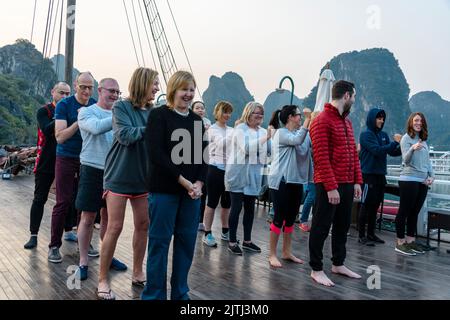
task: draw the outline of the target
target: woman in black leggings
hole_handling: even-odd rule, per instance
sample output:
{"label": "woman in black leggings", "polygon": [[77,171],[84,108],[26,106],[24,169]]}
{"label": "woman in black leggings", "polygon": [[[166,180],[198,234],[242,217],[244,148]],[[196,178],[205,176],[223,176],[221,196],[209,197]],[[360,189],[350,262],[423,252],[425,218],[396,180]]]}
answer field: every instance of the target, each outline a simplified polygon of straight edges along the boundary
{"label": "woman in black leggings", "polygon": [[216,106],[214,110],[214,116],[217,122],[209,128],[207,133],[209,144],[209,164],[206,184],[208,196],[208,199],[204,214],[203,222],[205,227],[205,234],[203,238],[203,243],[210,247],[216,247],[217,243],[215,238],[211,232],[214,219],[214,214],[220,200],[221,208],[222,234],[221,239],[225,241],[229,241],[229,216],[231,204],[230,194],[225,189],[224,177],[225,175],[225,168],[227,161],[227,147],[231,140],[233,129],[226,124],[230,119],[233,111],[233,107],[229,102],[221,101]]}
{"label": "woman in black leggings", "polygon": [[[407,128],[407,133],[402,139],[400,144],[401,146],[403,162],[403,168],[399,178],[400,196],[400,205],[398,214],[396,218],[397,241],[395,251],[401,254],[409,256],[414,256],[425,252],[424,248],[415,241],[417,230],[418,216],[427,197],[428,189],[434,182],[434,175],[432,165],[429,156],[429,148],[426,142],[428,138],[428,132],[426,119],[422,113],[413,113],[409,118]],[[407,231],[405,236],[405,226]]]}
{"label": "woman in black leggings", "polygon": [[282,259],[301,264],[304,262],[294,256],[291,250],[292,234],[294,230],[294,223],[300,207],[303,190],[303,184],[308,184],[308,174],[309,164],[305,162],[301,162],[298,147],[305,142],[311,117],[311,111],[305,108],[304,112],[306,119],[302,128],[300,128],[301,124],[302,114],[297,106],[289,105],[275,112],[272,118],[270,125],[277,130],[273,138],[272,145],[272,160],[269,177],[269,186],[274,205],[274,216],[270,231],[270,248],[269,263],[272,268],[279,268],[283,267],[277,257],[277,245],[281,232],[283,232],[283,248]]}

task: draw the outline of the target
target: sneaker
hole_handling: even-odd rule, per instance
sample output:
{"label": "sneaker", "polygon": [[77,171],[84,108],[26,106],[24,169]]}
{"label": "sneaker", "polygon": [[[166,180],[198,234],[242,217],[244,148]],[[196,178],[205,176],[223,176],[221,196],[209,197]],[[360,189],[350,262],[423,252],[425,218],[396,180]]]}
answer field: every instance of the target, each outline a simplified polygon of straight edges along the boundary
{"label": "sneaker", "polygon": [[201,232],[201,231],[205,231],[205,225],[202,223],[200,223],[198,227],[198,231]]}
{"label": "sneaker", "polygon": [[422,254],[426,253],[425,252],[420,245],[419,245],[415,242],[413,242],[406,245],[411,249],[409,250],[411,250],[415,253]]}
{"label": "sneaker", "polygon": [[53,247],[49,249],[48,257],[48,261],[52,262],[53,263],[60,263],[62,262],[62,258],[60,254],[59,249],[58,247]]}
{"label": "sneaker", "polygon": [[309,232],[311,231],[311,227],[306,223],[302,223],[299,225],[299,229],[300,229],[305,232]]}
{"label": "sneaker", "polygon": [[94,248],[91,243],[88,253],[88,256],[91,257],[99,257],[100,255],[99,251],[95,249]]}
{"label": "sneaker", "polygon": [[64,239],[65,241],[74,242],[78,242],[78,239],[76,233],[73,231],[69,231],[71,232],[66,232],[64,235]]}
{"label": "sneaker", "polygon": [[31,236],[30,239],[24,246],[25,249],[29,250],[33,249],[37,247],[37,236]]}
{"label": "sneaker", "polygon": [[84,281],[88,279],[88,266],[79,266],[79,267],[76,272],[76,276],[78,280]]}
{"label": "sneaker", "polygon": [[395,251],[402,254],[409,256],[416,256],[416,253],[410,249],[409,245],[405,243],[406,244],[399,245],[397,244],[395,248]]}
{"label": "sneaker", "polygon": [[221,236],[221,240],[225,241],[229,241],[230,237],[230,233],[229,231],[226,233],[222,233]]}
{"label": "sneaker", "polygon": [[217,247],[217,243],[212,233],[210,233],[208,234],[203,236],[203,243],[210,247]]}
{"label": "sneaker", "polygon": [[245,243],[245,241],[242,245],[243,249],[246,250],[254,252],[261,253],[261,249],[252,242],[250,243]]}
{"label": "sneaker", "polygon": [[370,246],[372,247],[376,245],[375,244],[372,240],[370,240],[366,237],[360,237],[358,240],[359,243],[363,245]]}
{"label": "sneaker", "polygon": [[383,244],[385,244],[385,241],[375,235],[373,236],[368,236],[367,239],[376,243]]}
{"label": "sneaker", "polygon": [[236,244],[232,246],[230,245],[228,246],[228,250],[232,253],[236,255],[238,255],[242,256],[243,253],[241,249],[237,243]]}
{"label": "sneaker", "polygon": [[119,260],[115,258],[113,258],[110,267],[110,269],[112,269],[116,271],[126,271],[127,269],[127,265],[123,263]]}

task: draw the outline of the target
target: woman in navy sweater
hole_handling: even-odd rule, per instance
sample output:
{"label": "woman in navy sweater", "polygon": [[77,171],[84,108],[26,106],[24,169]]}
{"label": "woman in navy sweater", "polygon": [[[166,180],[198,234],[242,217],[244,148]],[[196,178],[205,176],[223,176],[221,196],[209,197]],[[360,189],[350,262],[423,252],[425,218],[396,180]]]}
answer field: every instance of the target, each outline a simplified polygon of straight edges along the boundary
{"label": "woman in navy sweater", "polygon": [[154,110],[150,115],[146,132],[146,140],[149,152],[150,174],[148,178],[150,223],[147,268],[147,284],[142,295],[142,300],[167,300],[167,290],[166,285],[168,254],[171,241],[174,235],[171,284],[171,300],[188,300],[189,287],[187,281],[188,275],[192,262],[195,248],[200,210],[200,199],[202,195],[202,188],[206,178],[207,166],[203,158],[203,151],[207,148],[207,143],[203,138],[205,130],[201,117],[195,114],[189,107],[195,97],[196,83],[192,75],[187,72],[181,71],[174,74],[169,81],[167,91],[167,105]]}

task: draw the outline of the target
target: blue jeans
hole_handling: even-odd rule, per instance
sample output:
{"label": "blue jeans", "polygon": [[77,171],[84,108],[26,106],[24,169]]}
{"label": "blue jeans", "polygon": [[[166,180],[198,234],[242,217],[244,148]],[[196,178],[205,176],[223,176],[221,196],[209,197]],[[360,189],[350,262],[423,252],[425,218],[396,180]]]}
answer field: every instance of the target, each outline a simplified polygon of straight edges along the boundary
{"label": "blue jeans", "polygon": [[193,200],[187,195],[157,194],[150,194],[149,199],[149,213],[150,219],[148,248],[147,271],[147,283],[142,295],[142,300],[167,300],[167,274],[168,254],[172,236],[174,237],[171,283],[171,300],[189,300],[188,294],[189,290],[187,281],[189,272],[193,259],[195,248],[200,210],[200,200]]}
{"label": "blue jeans", "polygon": [[301,220],[300,218],[301,223],[306,223],[309,221],[309,217],[311,210],[312,206],[314,205],[316,194],[316,188],[314,183],[309,183],[306,185],[304,185],[304,191],[306,195],[301,215]]}

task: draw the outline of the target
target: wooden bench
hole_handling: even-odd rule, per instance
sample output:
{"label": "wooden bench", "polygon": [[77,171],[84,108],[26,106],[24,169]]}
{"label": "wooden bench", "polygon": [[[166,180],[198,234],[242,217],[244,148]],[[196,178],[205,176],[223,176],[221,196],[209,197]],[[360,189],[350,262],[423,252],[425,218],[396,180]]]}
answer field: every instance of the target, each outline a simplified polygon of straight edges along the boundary
{"label": "wooden bench", "polygon": [[441,229],[448,230],[450,230],[450,211],[448,210],[436,209],[429,209],[428,212],[427,235],[427,243],[429,246],[430,240],[430,230],[433,229],[438,229],[438,244],[441,240]]}

